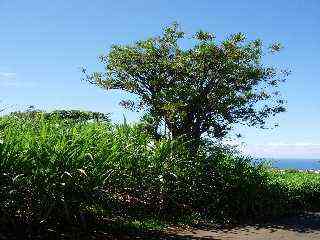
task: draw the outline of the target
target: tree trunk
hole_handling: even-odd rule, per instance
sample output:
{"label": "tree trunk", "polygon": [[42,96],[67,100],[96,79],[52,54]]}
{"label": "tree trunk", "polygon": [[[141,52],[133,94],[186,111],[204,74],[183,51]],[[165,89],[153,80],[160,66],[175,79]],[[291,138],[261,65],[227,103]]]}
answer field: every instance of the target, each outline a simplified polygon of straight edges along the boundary
{"label": "tree trunk", "polygon": [[191,156],[192,156],[196,155],[200,146],[201,134],[202,133],[192,131],[191,129],[184,129],[180,131],[172,131],[172,138],[174,139],[178,139],[178,138],[182,139],[183,142],[185,142],[186,146],[188,149]]}
{"label": "tree trunk", "polygon": [[180,139],[185,142],[191,156],[193,156],[197,153],[200,146],[201,135],[200,126],[199,122],[191,122],[193,123],[187,122],[183,125],[185,126],[179,127],[179,128],[170,123],[171,122],[166,119],[165,118],[165,122],[172,136],[172,139]]}

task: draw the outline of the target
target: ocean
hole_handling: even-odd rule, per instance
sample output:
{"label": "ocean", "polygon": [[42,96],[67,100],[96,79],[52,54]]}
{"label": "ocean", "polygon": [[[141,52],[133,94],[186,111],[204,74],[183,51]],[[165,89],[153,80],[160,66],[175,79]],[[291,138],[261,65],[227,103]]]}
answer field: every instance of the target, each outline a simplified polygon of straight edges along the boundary
{"label": "ocean", "polygon": [[280,159],[268,159],[268,161],[271,161],[273,167],[275,167],[281,169],[290,169],[309,170],[320,170],[320,158],[318,159],[287,159],[281,158],[283,159],[278,158]]}

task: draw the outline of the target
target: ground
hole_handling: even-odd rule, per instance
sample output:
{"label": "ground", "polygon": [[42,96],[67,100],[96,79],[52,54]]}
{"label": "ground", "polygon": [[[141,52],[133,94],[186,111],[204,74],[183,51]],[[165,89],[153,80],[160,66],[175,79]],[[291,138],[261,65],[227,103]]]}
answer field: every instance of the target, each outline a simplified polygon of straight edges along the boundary
{"label": "ground", "polygon": [[[232,240],[232,239],[247,240],[316,240],[320,239],[320,213],[312,213],[308,212],[295,217],[289,217],[269,222],[256,224],[245,224],[233,226],[221,225],[209,225],[201,224],[190,227],[181,227],[171,226],[164,231],[128,232],[108,232],[98,231],[89,236],[78,231],[71,234],[65,234],[41,236],[31,239],[66,239],[70,240],[77,239],[82,240],[82,239],[105,240],[110,239],[114,240],[131,239],[158,239],[167,240],[165,239],[178,240],[206,239],[215,240]],[[9,235],[0,232],[0,240],[15,239],[28,239],[24,237],[23,238],[15,237],[17,233],[12,233]]]}
{"label": "ground", "polygon": [[260,224],[252,224],[229,227],[217,226],[199,226],[188,230],[176,231],[176,232],[172,228],[172,234],[175,232],[177,238],[175,239],[201,239],[224,240],[236,239],[243,240],[287,240],[285,239],[295,240],[320,239],[320,213],[305,213],[295,217],[285,218],[277,221]]}
{"label": "ground", "polygon": [[270,222],[255,224],[246,224],[234,226],[210,225],[204,225],[204,224],[186,228],[176,227],[173,226],[168,228],[165,232],[149,232],[129,234],[114,234],[110,235],[106,234],[101,234],[97,239],[101,240],[106,239],[158,239],[167,240],[165,239],[178,240],[206,239],[213,240],[231,240],[235,239],[242,240],[316,240],[320,239],[320,213],[305,213],[298,216],[284,218]]}

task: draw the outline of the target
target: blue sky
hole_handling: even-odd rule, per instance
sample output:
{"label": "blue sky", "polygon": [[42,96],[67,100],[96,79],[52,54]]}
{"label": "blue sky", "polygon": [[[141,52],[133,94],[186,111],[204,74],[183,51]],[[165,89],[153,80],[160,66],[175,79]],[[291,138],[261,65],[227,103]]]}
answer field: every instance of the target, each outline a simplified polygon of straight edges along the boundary
{"label": "blue sky", "polygon": [[320,46],[320,1],[316,0],[248,1],[178,0],[144,1],[140,0],[130,1],[119,0],[115,1],[99,0],[86,1],[82,0],[62,0],[48,1],[32,0],[28,1],[8,0],[0,0],[0,98],[3,104],[12,105],[11,110],[24,109],[29,105],[34,105],[38,108],[50,110],[64,108],[111,112],[115,121],[121,119],[124,113],[129,120],[136,119],[136,114],[125,111],[118,106],[118,102],[124,96],[116,92],[108,93],[81,81],[80,67],[85,66],[92,70],[101,70],[97,60],[98,55],[107,52],[111,44],[123,44],[159,34],[162,28],[174,21],[178,21],[186,32],[192,33],[200,28],[215,33],[218,38],[223,38],[231,33],[242,32],[246,33],[250,39],[260,38],[267,44],[278,40],[286,47],[281,54],[271,59],[266,59],[269,63],[290,68],[292,73],[282,90],[288,101],[288,111],[277,118],[280,126],[272,131],[244,128],[238,130],[245,136],[240,141],[245,142],[245,151],[255,155],[269,157],[298,157],[320,158],[320,78],[320,66],[319,62]]}

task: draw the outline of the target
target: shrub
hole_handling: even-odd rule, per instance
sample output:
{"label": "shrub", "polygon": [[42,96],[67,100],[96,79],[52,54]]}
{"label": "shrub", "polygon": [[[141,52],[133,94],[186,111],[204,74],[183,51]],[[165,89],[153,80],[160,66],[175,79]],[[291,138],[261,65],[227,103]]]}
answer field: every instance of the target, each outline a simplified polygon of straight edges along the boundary
{"label": "shrub", "polygon": [[88,211],[95,214],[101,210],[104,215],[109,214],[121,216],[147,217],[152,215],[161,218],[191,215],[196,213],[202,217],[225,221],[269,217],[287,214],[294,209],[319,209],[319,204],[314,203],[320,194],[320,185],[317,177],[312,181],[302,181],[305,177],[298,178],[288,174],[301,174],[299,173],[288,173],[284,176],[262,164],[254,165],[252,159],[207,143],[202,145],[196,156],[190,156],[190,151],[186,150],[185,143],[181,141],[164,139],[156,141],[143,131],[143,125],[111,125],[111,123],[62,121],[59,117],[47,119],[40,115],[32,119],[23,119],[15,117],[5,117],[0,120],[0,210],[3,221],[15,224],[20,221],[29,225],[40,224],[78,224],[84,221],[84,217]]}

